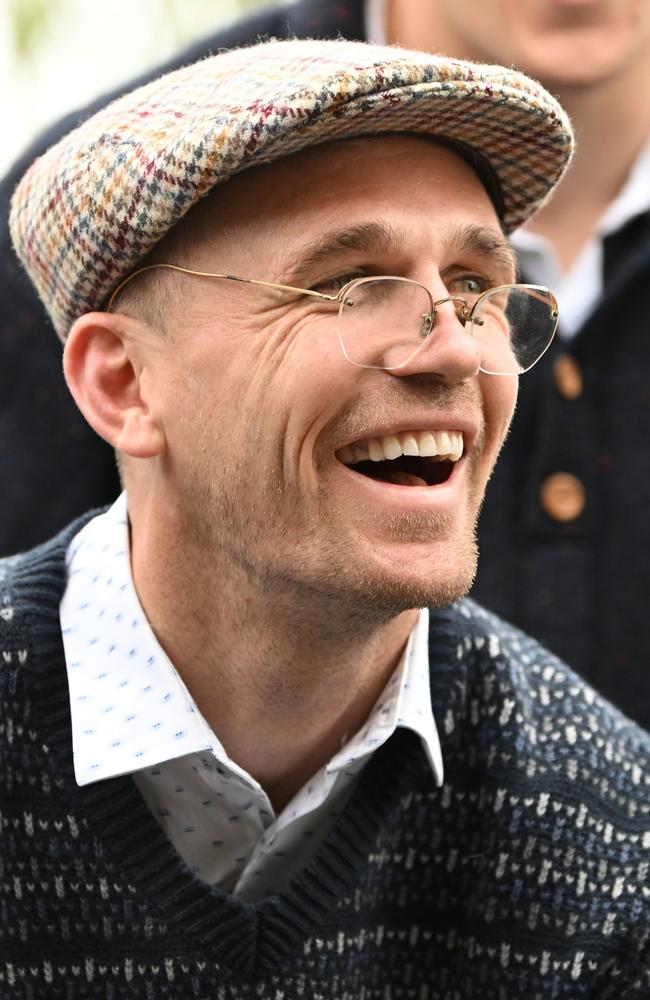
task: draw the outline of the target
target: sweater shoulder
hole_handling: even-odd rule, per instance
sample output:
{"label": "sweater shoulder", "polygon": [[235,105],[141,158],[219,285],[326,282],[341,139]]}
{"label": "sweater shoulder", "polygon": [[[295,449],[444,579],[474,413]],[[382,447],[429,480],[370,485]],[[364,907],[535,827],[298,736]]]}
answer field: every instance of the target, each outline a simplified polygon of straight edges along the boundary
{"label": "sweater shoulder", "polygon": [[457,639],[456,658],[463,668],[460,672],[466,708],[470,715],[478,713],[495,739],[510,744],[514,760],[534,761],[562,776],[567,786],[593,779],[592,792],[600,790],[611,806],[612,798],[650,811],[650,735],[602,696],[565,663],[531,637],[468,598],[452,606]]}

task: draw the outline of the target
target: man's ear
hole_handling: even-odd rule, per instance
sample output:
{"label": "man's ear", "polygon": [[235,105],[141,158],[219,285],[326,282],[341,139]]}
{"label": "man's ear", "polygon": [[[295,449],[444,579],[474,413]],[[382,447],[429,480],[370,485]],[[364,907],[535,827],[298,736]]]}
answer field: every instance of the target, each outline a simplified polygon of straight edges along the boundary
{"label": "man's ear", "polygon": [[143,347],[158,335],[143,323],[120,314],[94,312],[83,315],[75,322],[65,343],[63,362],[66,382],[79,408],[88,422],[99,435],[124,454],[140,458],[152,457],[164,453],[166,443],[162,423],[156,411],[155,400],[149,389],[150,381],[145,372]]}

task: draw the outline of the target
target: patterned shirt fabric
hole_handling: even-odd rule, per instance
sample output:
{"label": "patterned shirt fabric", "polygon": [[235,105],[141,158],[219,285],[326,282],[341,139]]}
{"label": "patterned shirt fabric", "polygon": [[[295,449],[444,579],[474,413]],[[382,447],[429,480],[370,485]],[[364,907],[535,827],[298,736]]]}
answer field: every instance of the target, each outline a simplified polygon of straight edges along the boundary
{"label": "patterned shirt fabric", "polygon": [[421,738],[437,784],[442,782],[442,756],[430,698],[428,654],[428,611],[421,612],[402,657],[364,725],[277,815],[261,784],[231,760],[154,635],[138,599],[130,569],[127,499],[124,493],[109,511],[92,519],[71,541],[67,554],[68,583],[59,609],[69,682],[75,776],[79,786],[131,772],[144,799],[185,862],[207,882],[251,901],[277,891],[305,862],[329,830],[371,756],[399,727],[412,729]]}
{"label": "patterned shirt fabric", "polygon": [[371,757],[333,828],[304,867],[273,897],[251,904],[198,880],[181,861],[128,774],[79,787],[74,779],[69,698],[58,610],[66,579],[65,554],[78,524],[43,548],[0,564],[0,996],[5,1000],[343,1000],[637,1000],[650,997],[650,737],[610,706],[563,664],[529,638],[469,601],[429,613],[430,689],[445,760],[445,785],[436,788],[420,737],[401,728]]}

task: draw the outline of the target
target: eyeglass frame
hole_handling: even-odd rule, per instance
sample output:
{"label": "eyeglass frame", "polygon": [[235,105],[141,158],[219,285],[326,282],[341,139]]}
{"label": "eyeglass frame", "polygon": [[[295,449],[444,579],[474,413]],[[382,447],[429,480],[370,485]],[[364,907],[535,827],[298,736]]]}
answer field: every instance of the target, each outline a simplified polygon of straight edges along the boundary
{"label": "eyeglass frame", "polygon": [[[257,279],[251,279],[229,274],[199,271],[168,263],[155,263],[139,268],[124,279],[111,294],[105,311],[111,314],[113,305],[121,292],[136,277],[146,272],[157,269],[165,269],[200,277],[221,279],[292,292],[339,304],[339,318],[344,304],[344,296],[358,283],[370,280],[398,280],[420,286],[427,292],[432,304],[432,312],[422,317],[428,321],[428,330],[423,338],[423,345],[431,335],[437,316],[437,307],[448,302],[453,303],[457,318],[464,328],[468,322],[483,326],[483,321],[471,319],[484,298],[496,292],[511,289],[522,289],[541,292],[550,297],[551,318],[555,320],[553,330],[545,348],[532,364],[520,372],[486,372],[480,365],[478,370],[485,374],[504,376],[514,375],[518,377],[530,371],[539,361],[549,348],[556,334],[559,317],[559,306],[553,292],[547,286],[525,283],[509,283],[489,288],[479,295],[471,308],[462,296],[448,296],[435,301],[426,286],[416,280],[396,275],[370,275],[354,278],[344,284],[335,295]],[[339,334],[339,344],[346,360],[357,367],[388,371],[396,371],[408,364],[420,350],[422,345],[405,361],[394,367],[363,365],[350,359]]]}

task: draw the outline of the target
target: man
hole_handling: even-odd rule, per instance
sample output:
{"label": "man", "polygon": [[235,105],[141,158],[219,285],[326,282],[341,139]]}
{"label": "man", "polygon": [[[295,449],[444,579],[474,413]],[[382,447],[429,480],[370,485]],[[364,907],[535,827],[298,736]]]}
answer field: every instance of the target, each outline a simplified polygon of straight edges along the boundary
{"label": "man", "polygon": [[[539,78],[568,107],[581,139],[573,166],[556,197],[515,240],[526,279],[556,287],[561,307],[560,336],[527,381],[504,455],[488,493],[478,532],[482,557],[475,593],[480,601],[535,635],[646,728],[650,728],[650,690],[644,664],[650,657],[650,637],[645,606],[650,480],[644,460],[649,396],[646,388],[647,296],[650,260],[648,174],[649,103],[633,95],[646,95],[650,81],[650,6],[629,0],[574,4],[504,0],[490,4],[469,0],[393,0],[349,0],[335,4],[302,0],[292,6],[266,10],[195,46],[176,61],[179,66],[213,51],[264,36],[363,37],[516,66]],[[0,456],[3,497],[0,550],[9,553],[42,540],[85,509],[112,500],[119,489],[111,451],[89,431],[62,388],[56,346],[46,333],[47,317],[16,266],[5,229],[0,247],[0,282],[3,287],[1,421],[5,445]],[[22,158],[0,188],[0,201],[7,204],[14,186],[32,159],[80,119],[77,113],[53,128]],[[40,501],[46,489],[51,502],[45,512]]]}
{"label": "man", "polygon": [[223,54],[168,75],[103,110],[34,163],[15,191],[11,223],[15,245],[63,341],[66,380],[87,421],[117,450],[126,492],[108,512],[76,522],[50,543],[2,564],[3,678],[3,879],[11,887],[3,912],[4,996],[333,997],[579,996],[647,994],[648,738],[533,642],[461,597],[476,568],[473,524],[514,407],[518,379],[548,348],[558,314],[550,292],[517,283],[507,233],[542,204],[571,157],[571,131],[562,109],[538,85],[511,71],[357,43],[275,42]]}

